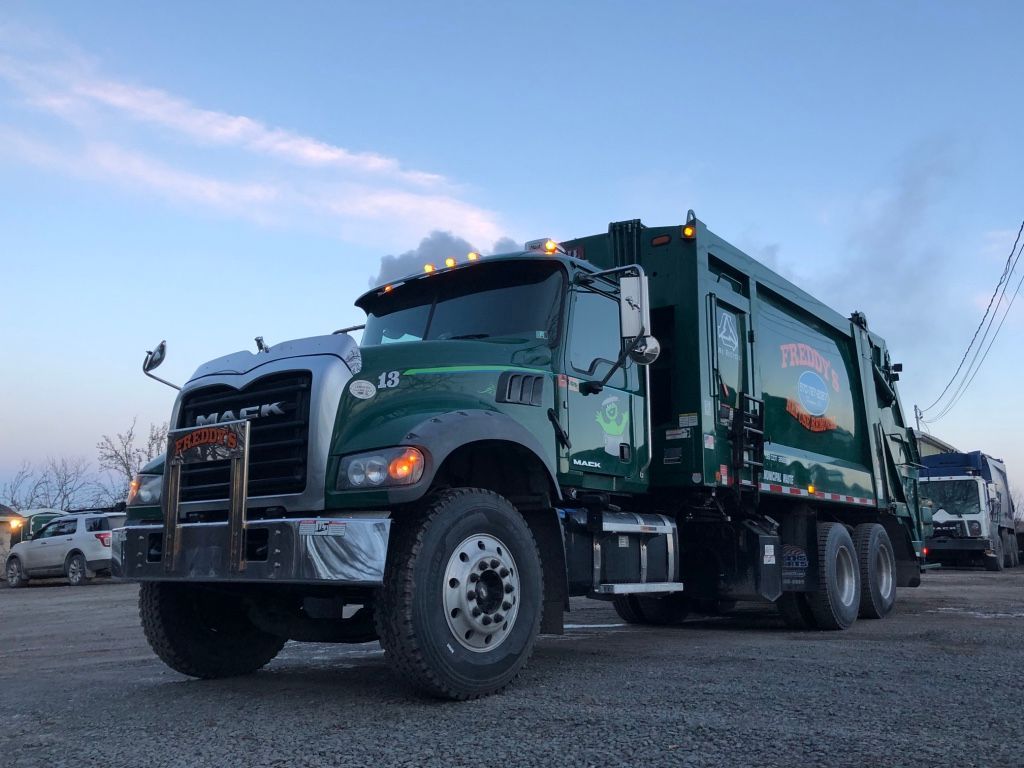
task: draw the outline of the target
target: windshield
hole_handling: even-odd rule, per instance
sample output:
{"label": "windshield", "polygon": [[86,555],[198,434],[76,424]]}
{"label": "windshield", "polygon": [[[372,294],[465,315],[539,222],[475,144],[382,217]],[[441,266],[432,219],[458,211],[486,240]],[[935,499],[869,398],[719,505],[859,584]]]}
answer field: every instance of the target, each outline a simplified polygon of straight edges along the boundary
{"label": "windshield", "polygon": [[561,268],[557,264],[531,261],[482,264],[413,281],[384,294],[362,302],[368,316],[361,344],[372,345],[424,340],[493,339],[532,341],[542,340],[552,346],[556,341],[564,287]]}
{"label": "windshield", "polygon": [[978,482],[971,480],[946,480],[942,481],[928,481],[920,483],[920,492],[923,500],[931,500],[933,504],[933,511],[944,510],[949,514],[958,516],[977,514],[981,513],[979,486]]}

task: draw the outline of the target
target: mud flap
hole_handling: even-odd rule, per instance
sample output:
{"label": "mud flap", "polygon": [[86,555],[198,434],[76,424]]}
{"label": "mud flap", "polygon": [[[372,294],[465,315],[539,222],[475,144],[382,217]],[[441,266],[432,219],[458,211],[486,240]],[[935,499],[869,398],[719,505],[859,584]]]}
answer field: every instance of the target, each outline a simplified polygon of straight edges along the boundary
{"label": "mud flap", "polygon": [[921,583],[921,567],[917,560],[906,560],[898,559],[896,564],[897,568],[897,587],[918,587]]}

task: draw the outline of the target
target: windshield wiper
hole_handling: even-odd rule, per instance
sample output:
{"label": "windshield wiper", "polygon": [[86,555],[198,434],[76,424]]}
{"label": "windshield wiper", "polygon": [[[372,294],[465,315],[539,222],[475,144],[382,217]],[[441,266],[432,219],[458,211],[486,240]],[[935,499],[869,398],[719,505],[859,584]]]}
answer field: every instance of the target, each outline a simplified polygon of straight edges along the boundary
{"label": "windshield wiper", "polygon": [[490,337],[490,334],[484,333],[477,333],[473,334],[465,334],[452,336],[448,337],[448,340],[468,340],[488,338]]}

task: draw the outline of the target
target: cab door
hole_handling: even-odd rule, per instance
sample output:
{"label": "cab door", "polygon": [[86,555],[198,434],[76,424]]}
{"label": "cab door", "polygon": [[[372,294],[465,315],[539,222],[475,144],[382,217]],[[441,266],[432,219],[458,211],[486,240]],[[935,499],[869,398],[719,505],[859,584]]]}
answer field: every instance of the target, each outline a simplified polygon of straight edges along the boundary
{"label": "cab door", "polygon": [[601,381],[613,366],[621,350],[620,324],[618,302],[600,293],[580,289],[573,292],[564,370],[567,378],[565,394],[568,414],[568,436],[572,446],[567,450],[570,473],[595,478],[595,487],[608,487],[597,478],[631,478],[636,474],[638,463],[638,437],[643,435],[643,400],[639,392],[639,381],[635,365],[616,371],[600,393],[586,394],[580,390],[582,383]]}
{"label": "cab door", "polygon": [[[713,444],[716,449],[710,456],[705,450],[706,459],[710,458],[713,463],[705,467],[706,476],[715,478],[716,484],[727,485],[750,484],[756,481],[756,475],[734,450],[744,446],[735,446],[737,422],[750,407],[745,399],[753,390],[751,336],[749,332],[749,301],[742,297],[719,297],[713,294],[710,298],[711,327],[712,396],[714,405],[715,439]],[[749,449],[744,452],[749,457]]]}

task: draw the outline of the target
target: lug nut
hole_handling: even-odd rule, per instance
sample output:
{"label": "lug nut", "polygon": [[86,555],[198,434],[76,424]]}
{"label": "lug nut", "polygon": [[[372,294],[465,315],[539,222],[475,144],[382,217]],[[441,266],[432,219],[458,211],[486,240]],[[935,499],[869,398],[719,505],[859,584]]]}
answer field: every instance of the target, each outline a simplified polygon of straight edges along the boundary
{"label": "lug nut", "polygon": [[506,594],[510,594],[514,591],[515,587],[511,584],[506,584],[504,589]]}
{"label": "lug nut", "polygon": [[477,595],[475,590],[471,590],[467,592],[467,599],[472,601],[476,599]]}
{"label": "lug nut", "polygon": [[499,567],[500,563],[497,559],[492,559],[490,562],[490,566],[492,569],[496,569]]}
{"label": "lug nut", "polygon": [[512,605],[512,603],[508,601],[504,601],[502,604],[502,609],[507,611],[511,609]]}
{"label": "lug nut", "polygon": [[468,577],[470,582],[475,582],[479,580],[479,576],[477,573],[473,572]]}
{"label": "lug nut", "polygon": [[488,564],[485,560],[479,564],[479,570],[482,571],[486,571],[488,568]]}
{"label": "lug nut", "polygon": [[481,623],[485,626],[490,625],[492,622],[492,618],[488,615],[486,615],[481,619]]}
{"label": "lug nut", "polygon": [[471,613],[474,618],[480,616],[482,612],[480,608],[478,607],[474,607],[471,612]]}
{"label": "lug nut", "polygon": [[496,624],[500,624],[504,621],[504,617],[501,613],[498,613],[494,614],[493,619]]}
{"label": "lug nut", "polygon": [[499,570],[499,575],[503,578],[508,576],[509,575],[509,571],[507,568],[503,567]]}

